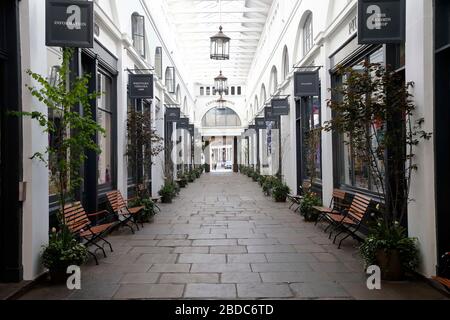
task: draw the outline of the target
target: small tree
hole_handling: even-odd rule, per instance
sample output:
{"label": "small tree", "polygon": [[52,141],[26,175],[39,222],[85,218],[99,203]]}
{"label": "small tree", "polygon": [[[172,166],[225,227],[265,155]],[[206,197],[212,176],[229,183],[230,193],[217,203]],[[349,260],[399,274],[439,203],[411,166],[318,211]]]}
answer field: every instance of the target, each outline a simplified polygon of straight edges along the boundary
{"label": "small tree", "polygon": [[61,226],[65,226],[64,209],[67,199],[73,199],[75,191],[79,188],[83,180],[80,174],[80,170],[86,159],[86,151],[95,151],[98,155],[101,151],[94,138],[98,133],[105,134],[104,129],[93,120],[90,102],[98,97],[99,93],[89,93],[88,86],[90,75],[79,77],[70,77],[70,63],[73,53],[73,49],[63,49],[62,64],[57,73],[57,77],[54,82],[28,69],[27,74],[38,83],[38,86],[27,86],[32,95],[47,106],[49,111],[58,115],[58,124],[49,118],[47,112],[34,111],[15,113],[19,116],[30,117],[38,122],[44,133],[51,134],[56,138],[44,151],[33,154],[31,159],[36,159],[46,164],[51,172],[51,178],[57,187],[60,210],[58,214],[58,221]]}
{"label": "small tree", "polygon": [[378,192],[384,199],[383,218],[385,226],[394,228],[400,223],[404,221],[409,200],[411,178],[414,171],[419,168],[415,160],[414,151],[421,141],[430,139],[432,135],[421,129],[425,119],[415,119],[415,107],[410,90],[414,83],[405,83],[400,75],[388,67],[377,64],[365,63],[363,70],[355,70],[351,68],[340,68],[337,73],[345,79],[343,85],[332,90],[334,98],[327,103],[333,112],[333,119],[325,123],[324,127],[325,131],[334,131],[342,135],[344,139],[344,143],[352,148],[353,154],[366,164],[370,175]]}
{"label": "small tree", "polygon": [[[147,110],[140,112],[133,110],[128,113],[127,125],[128,137],[128,143],[126,155],[128,158],[136,184],[136,194],[140,196],[139,191],[139,185],[144,183],[147,178],[146,174],[153,164],[152,159],[164,150],[163,138],[158,135],[156,130],[152,127],[151,118],[151,111]],[[144,168],[148,169],[141,173],[138,172],[140,168]]]}

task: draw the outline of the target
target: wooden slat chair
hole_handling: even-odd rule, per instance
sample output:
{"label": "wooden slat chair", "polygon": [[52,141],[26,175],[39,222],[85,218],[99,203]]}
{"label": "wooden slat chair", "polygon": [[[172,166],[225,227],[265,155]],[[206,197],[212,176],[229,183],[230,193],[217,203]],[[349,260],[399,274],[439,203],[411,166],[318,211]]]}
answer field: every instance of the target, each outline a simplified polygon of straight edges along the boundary
{"label": "wooden slat chair", "polygon": [[[107,257],[104,247],[97,244],[100,240],[107,244],[113,253],[113,249],[111,243],[104,238],[117,224],[117,222],[109,223],[105,223],[93,226],[90,218],[110,215],[109,211],[102,211],[92,214],[87,214],[80,202],[76,202],[71,204],[66,205],[64,209],[64,214],[65,222],[68,228],[73,235],[83,241],[86,247],[93,245],[97,247],[96,251],[100,249],[102,251],[105,258]],[[96,263],[98,266],[98,261],[95,253],[88,251],[90,255],[94,257]]]}
{"label": "wooden slat chair", "polygon": [[440,277],[433,277],[433,280],[437,281],[440,284],[445,287],[445,288],[449,293],[450,291],[450,279],[448,279]]}
{"label": "wooden slat chair", "polygon": [[144,208],[143,206],[129,208],[127,202],[134,199],[124,200],[124,199],[120,191],[116,191],[118,190],[107,193],[107,197],[109,205],[111,209],[119,218],[122,217],[125,219],[121,220],[121,225],[126,226],[130,228],[133,234],[135,233],[133,226],[130,224],[134,224],[139,231],[138,218]]}
{"label": "wooden slat chair", "polygon": [[333,243],[336,243],[337,238],[342,234],[347,233],[345,237],[340,240],[338,248],[340,249],[344,240],[351,236],[356,239],[361,240],[356,234],[362,225],[369,212],[370,206],[372,200],[364,195],[356,194],[353,199],[352,203],[348,211],[343,215],[327,214],[328,217],[333,220],[336,227],[331,233],[330,238],[334,230],[341,230],[335,237]]}
{"label": "wooden slat chair", "polygon": [[[325,230],[326,233],[334,224],[336,220],[340,217],[342,219],[344,214],[349,207],[348,203],[346,201],[346,192],[338,189],[335,189],[333,192],[332,199],[330,203],[329,207],[325,207],[317,206],[313,207],[313,209],[319,212],[319,216],[315,224],[316,225],[321,221],[325,220],[330,223]],[[336,219],[331,218],[334,216]]]}
{"label": "wooden slat chair", "polygon": [[299,206],[300,207],[303,197],[301,196],[296,195],[292,194],[288,194],[288,198],[291,203],[289,209],[291,209],[296,206],[296,209],[293,211],[298,211]]}

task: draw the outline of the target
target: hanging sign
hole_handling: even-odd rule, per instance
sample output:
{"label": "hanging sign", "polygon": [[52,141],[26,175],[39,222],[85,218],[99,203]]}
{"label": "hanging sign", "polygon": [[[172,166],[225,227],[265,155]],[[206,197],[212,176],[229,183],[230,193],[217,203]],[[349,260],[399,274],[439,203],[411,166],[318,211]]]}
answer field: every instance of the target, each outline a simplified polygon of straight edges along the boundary
{"label": "hanging sign", "polygon": [[129,97],[132,99],[154,99],[153,92],[153,74],[129,74]]}
{"label": "hanging sign", "polygon": [[46,45],[52,47],[63,47],[90,48],[94,48],[94,6],[92,1],[72,0],[46,0]]}
{"label": "hanging sign", "polygon": [[400,43],[405,41],[406,13],[405,4],[405,0],[358,0],[358,40],[359,44],[375,44]]}
{"label": "hanging sign", "polygon": [[289,115],[290,108],[289,104],[288,99],[284,98],[282,99],[273,99],[271,103],[272,107],[272,112],[274,116],[285,116]]}
{"label": "hanging sign", "polygon": [[166,121],[169,122],[176,122],[180,120],[181,112],[182,111],[178,108],[167,108],[166,111]]}
{"label": "hanging sign", "polygon": [[189,119],[187,118],[181,118],[177,123],[177,129],[184,129],[188,130],[189,128]]}
{"label": "hanging sign", "polygon": [[247,130],[255,130],[256,128],[256,126],[254,125],[249,125],[249,129]]}
{"label": "hanging sign", "polygon": [[265,110],[265,121],[268,122],[279,122],[280,120],[280,118],[279,117],[274,115],[273,113],[273,109],[270,107],[266,107]]}
{"label": "hanging sign", "polygon": [[266,129],[267,125],[265,118],[256,118],[255,121],[255,128],[258,130],[262,129]]}
{"label": "hanging sign", "polygon": [[320,96],[320,84],[319,75],[318,71],[301,71],[294,74],[294,91],[296,97],[303,97]]}

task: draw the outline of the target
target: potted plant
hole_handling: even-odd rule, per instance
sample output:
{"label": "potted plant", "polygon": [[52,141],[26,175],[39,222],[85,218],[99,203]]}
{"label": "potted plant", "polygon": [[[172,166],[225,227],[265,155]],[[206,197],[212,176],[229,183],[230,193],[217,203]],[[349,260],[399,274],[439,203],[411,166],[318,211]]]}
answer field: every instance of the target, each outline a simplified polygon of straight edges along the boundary
{"label": "potted plant", "polygon": [[258,182],[260,178],[260,174],[258,172],[254,171],[252,175],[252,178],[254,182]]}
{"label": "potted plant", "polygon": [[273,187],[278,183],[279,183],[279,181],[276,177],[270,176],[265,178],[265,181],[263,185],[263,191],[266,196],[270,196],[272,192]]}
{"label": "potted plant", "polygon": [[361,253],[367,263],[379,263],[384,279],[397,280],[402,279],[402,270],[413,270],[417,265],[415,239],[409,238],[406,232],[401,226],[406,224],[405,219],[410,198],[410,188],[413,175],[419,168],[415,160],[415,150],[420,143],[431,139],[432,134],[423,130],[424,119],[416,116],[413,97],[410,92],[413,83],[405,83],[401,76],[390,67],[377,64],[365,63],[361,69],[339,68],[338,72],[345,80],[342,86],[333,89],[333,96],[339,98],[330,100],[328,104],[334,115],[333,119],[325,123],[324,129],[340,135],[346,145],[351,148],[353,153],[366,167],[376,191],[384,201],[379,220],[361,247]]}
{"label": "potted plant", "polygon": [[176,190],[173,184],[168,182],[166,182],[166,183],[158,193],[161,197],[162,204],[163,203],[167,203],[165,204],[172,203],[173,198],[175,198],[176,194]]}
{"label": "potted plant", "polygon": [[149,198],[147,197],[143,197],[145,198],[137,198],[132,201],[129,202],[129,206],[132,207],[144,207],[144,208],[141,213],[139,218],[140,222],[149,223],[153,223],[154,219],[158,212],[160,212],[160,208],[156,205],[156,203]]}
{"label": "potted plant", "polygon": [[313,209],[313,207],[321,205],[321,201],[319,197],[314,192],[308,191],[304,193],[304,194],[300,204],[300,212],[301,214],[304,218],[306,222],[316,222],[318,218],[319,214],[316,210]]}
{"label": "potted plant", "polygon": [[180,188],[186,188],[186,187],[188,183],[186,176],[187,175],[181,174],[178,177],[178,181],[177,181],[178,183]]}
{"label": "potted plant", "polygon": [[195,178],[195,174],[191,171],[192,172],[187,173],[187,178],[189,183],[193,183],[194,182],[196,177]]}
{"label": "potted plant", "polygon": [[285,183],[279,182],[273,186],[272,193],[272,195],[273,199],[277,202],[286,202],[288,196],[290,192],[290,188]]}
{"label": "potted plant", "polygon": [[417,239],[409,238],[405,229],[398,222],[388,226],[383,219],[379,219],[374,226],[370,228],[369,235],[359,249],[367,267],[372,265],[376,265],[380,267],[382,274],[382,280],[395,281],[403,280],[406,272],[415,270],[419,264],[419,254],[417,246]]}
{"label": "potted plant", "polygon": [[54,227],[50,236],[48,245],[44,246],[42,254],[42,263],[49,271],[51,280],[54,284],[58,284],[66,282],[68,276],[67,269],[70,266],[80,266],[86,262],[88,256],[88,252],[86,247],[75,239],[67,227],[63,226],[58,232]]}

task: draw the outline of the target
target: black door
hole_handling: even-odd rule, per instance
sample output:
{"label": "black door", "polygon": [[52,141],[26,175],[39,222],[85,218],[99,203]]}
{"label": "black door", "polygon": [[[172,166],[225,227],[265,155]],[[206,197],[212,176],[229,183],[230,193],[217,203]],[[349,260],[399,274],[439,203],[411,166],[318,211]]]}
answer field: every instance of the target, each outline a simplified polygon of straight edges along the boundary
{"label": "black door", "polygon": [[[448,142],[450,138],[450,110],[448,101],[450,97],[450,22],[450,3],[446,0],[437,0],[435,3],[436,9],[436,26],[435,51],[436,55],[435,64],[435,133],[436,185],[437,232],[438,250],[438,254],[441,258],[445,253],[450,252],[450,207],[448,202],[450,194],[450,171],[448,166],[450,162],[450,148]],[[443,260],[439,260],[439,272],[442,273],[444,267]]]}
{"label": "black door", "polygon": [[22,280],[22,227],[21,204],[19,200],[19,182],[22,178],[21,156],[21,135],[20,118],[9,115],[10,111],[20,111],[21,84],[20,75],[20,62],[18,14],[18,0],[2,0],[0,4],[0,282],[16,282]]}

